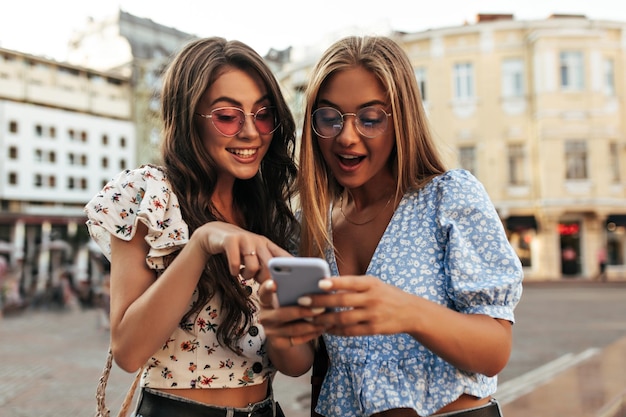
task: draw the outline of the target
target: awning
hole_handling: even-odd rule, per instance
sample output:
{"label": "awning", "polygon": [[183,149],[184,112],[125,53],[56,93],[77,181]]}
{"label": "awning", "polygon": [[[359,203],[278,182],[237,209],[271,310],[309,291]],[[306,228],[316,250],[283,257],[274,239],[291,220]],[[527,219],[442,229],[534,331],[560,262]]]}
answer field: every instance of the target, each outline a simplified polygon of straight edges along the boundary
{"label": "awning", "polygon": [[626,226],[626,214],[617,214],[613,215],[609,215],[607,218],[606,224],[609,225],[607,224],[613,223],[618,226]]}
{"label": "awning", "polygon": [[537,229],[537,223],[534,215],[527,216],[511,216],[506,219],[506,225],[507,229],[511,230],[530,229]]}

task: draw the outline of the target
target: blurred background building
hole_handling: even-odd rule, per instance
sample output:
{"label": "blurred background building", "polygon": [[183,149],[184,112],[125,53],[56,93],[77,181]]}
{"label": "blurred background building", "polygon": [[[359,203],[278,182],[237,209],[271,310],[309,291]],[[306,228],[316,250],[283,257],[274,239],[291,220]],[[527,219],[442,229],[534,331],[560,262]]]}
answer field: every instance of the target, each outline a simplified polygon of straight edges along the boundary
{"label": "blurred background building", "polygon": [[609,264],[608,275],[615,278],[624,274],[626,210],[626,137],[624,97],[626,90],[626,22],[590,21],[583,16],[555,15],[540,21],[515,21],[512,15],[479,15],[475,24],[397,36],[411,57],[434,132],[450,153],[452,165],[468,169],[482,181],[493,201],[524,266],[526,279],[545,279],[598,276],[599,271],[598,254],[606,252]]}
{"label": "blurred background building", "polygon": [[[626,92],[626,22],[594,21],[578,15],[553,15],[543,20],[515,21],[513,15],[479,14],[475,23],[414,33],[391,33],[410,56],[434,134],[450,166],[467,168],[484,184],[499,213],[511,241],[523,263],[527,280],[548,280],[574,278],[594,279],[599,275],[601,258],[607,256],[607,279],[626,279],[624,263],[626,252],[626,136],[624,99]],[[290,92],[297,120],[302,120],[302,93],[315,58],[285,64],[279,72],[280,79]]]}
{"label": "blurred background building", "polygon": [[[626,279],[626,106],[626,22],[588,20],[584,16],[554,15],[542,20],[516,21],[512,15],[480,14],[475,23],[411,33],[388,33],[404,47],[411,59],[434,134],[450,167],[468,168],[484,184],[497,209],[511,241],[524,265],[527,280],[594,279],[599,273],[600,256],[607,255],[607,279]],[[122,11],[103,21],[91,21],[72,39],[67,63],[0,48],[0,256],[6,257],[11,269],[18,272],[23,293],[34,294],[56,284],[61,273],[70,273],[74,281],[98,286],[106,272],[106,263],[90,242],[84,223],[83,205],[113,176],[124,169],[159,160],[160,127],[158,121],[160,77],[172,54],[195,36]],[[279,78],[297,120],[302,121],[302,91],[320,51],[315,48],[296,52],[290,49],[269,51],[266,58]]]}

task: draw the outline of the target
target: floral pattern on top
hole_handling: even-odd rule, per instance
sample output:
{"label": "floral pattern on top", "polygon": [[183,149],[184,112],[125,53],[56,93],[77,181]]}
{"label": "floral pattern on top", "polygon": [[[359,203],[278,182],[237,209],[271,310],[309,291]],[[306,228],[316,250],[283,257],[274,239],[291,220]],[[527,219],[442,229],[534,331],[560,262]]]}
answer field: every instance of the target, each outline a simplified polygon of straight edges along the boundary
{"label": "floral pattern on top", "polygon": [[[451,170],[429,182],[423,189],[405,194],[379,242],[366,273],[414,294],[466,314],[482,314],[514,322],[514,309],[521,297],[523,272],[519,259],[509,243],[498,215],[482,185],[466,170]],[[412,408],[421,416],[429,416],[464,393],[483,398],[495,393],[498,378],[459,370],[437,356],[412,337],[404,334],[351,337],[324,335],[330,361],[330,367],[323,384],[316,410],[321,415],[346,417],[367,416],[393,408]],[[326,255],[331,267],[331,275],[339,275],[334,252],[329,250]]]}
{"label": "floral pattern on top", "polygon": [[153,269],[163,270],[163,257],[185,245],[188,241],[188,228],[182,217],[177,197],[171,191],[170,186],[165,174],[159,167],[145,165],[137,169],[123,171],[110,181],[84,208],[88,216],[87,225],[93,240],[99,245],[104,255],[110,260],[110,241],[111,235],[127,241],[131,240],[135,233],[137,221],[144,223],[148,228],[146,240],[150,247],[147,259],[148,266]]}
{"label": "floral pattern on top", "polygon": [[[258,294],[259,284],[254,280],[238,279],[238,284],[248,286],[256,307],[253,323],[239,343],[237,353],[220,346],[216,336],[218,329],[222,322],[221,298],[216,294],[199,313],[180,325],[158,351],[152,356],[144,367],[141,383],[143,387],[160,388],[232,388],[260,384],[275,374],[276,370],[271,364],[265,348],[265,332],[258,320]],[[145,262],[160,275],[164,267],[164,257],[174,251],[179,250],[189,241],[188,228],[182,217],[177,197],[172,191],[164,171],[156,166],[146,165],[136,169],[123,171],[114,178],[86,205],[87,223],[92,238],[109,260],[111,235],[127,241],[134,237],[138,220],[148,227],[146,241],[150,247]],[[189,302],[190,309],[197,298],[195,291]],[[126,279],[133,279],[131,274]]]}

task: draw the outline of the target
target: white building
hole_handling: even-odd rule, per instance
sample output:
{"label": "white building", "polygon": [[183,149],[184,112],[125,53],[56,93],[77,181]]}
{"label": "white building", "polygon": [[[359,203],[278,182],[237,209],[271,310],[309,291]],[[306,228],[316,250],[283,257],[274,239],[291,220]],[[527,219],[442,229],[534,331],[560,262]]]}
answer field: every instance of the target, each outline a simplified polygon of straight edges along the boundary
{"label": "white building", "polygon": [[84,205],[107,181],[122,170],[136,165],[136,140],[135,127],[131,117],[131,99],[130,78],[67,64],[6,49],[0,49],[0,254],[6,257],[13,269],[24,268],[21,272],[27,292],[37,292],[56,284],[63,270],[70,270],[78,280],[87,279],[88,239],[85,226]]}

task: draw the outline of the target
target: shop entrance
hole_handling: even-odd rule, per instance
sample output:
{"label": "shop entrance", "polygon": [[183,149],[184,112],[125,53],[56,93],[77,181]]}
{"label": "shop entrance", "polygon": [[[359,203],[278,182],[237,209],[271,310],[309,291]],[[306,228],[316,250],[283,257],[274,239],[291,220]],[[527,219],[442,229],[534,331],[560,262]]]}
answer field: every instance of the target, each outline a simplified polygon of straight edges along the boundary
{"label": "shop entrance", "polygon": [[571,277],[580,275],[581,271],[580,240],[580,222],[563,222],[558,225],[560,238],[561,260],[561,269],[563,277]]}

